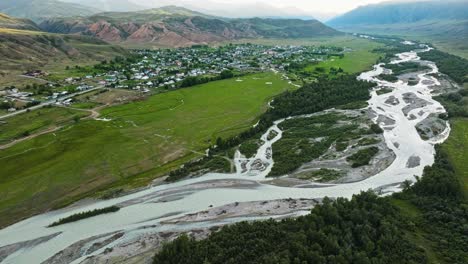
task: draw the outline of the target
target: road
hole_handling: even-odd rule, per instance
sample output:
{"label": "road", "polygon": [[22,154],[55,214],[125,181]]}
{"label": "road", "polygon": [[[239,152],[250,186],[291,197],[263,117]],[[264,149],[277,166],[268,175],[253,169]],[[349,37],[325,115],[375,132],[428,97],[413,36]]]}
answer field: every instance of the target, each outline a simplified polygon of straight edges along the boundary
{"label": "road", "polygon": [[73,97],[91,92],[97,90],[104,88],[103,86],[99,86],[88,90],[75,93],[64,96],[56,99],[45,101],[39,104],[26,109],[19,110],[15,112],[0,116],[0,120],[5,119],[27,112],[28,110],[31,111],[42,108],[43,107],[49,105],[54,105],[58,100],[63,101]]}

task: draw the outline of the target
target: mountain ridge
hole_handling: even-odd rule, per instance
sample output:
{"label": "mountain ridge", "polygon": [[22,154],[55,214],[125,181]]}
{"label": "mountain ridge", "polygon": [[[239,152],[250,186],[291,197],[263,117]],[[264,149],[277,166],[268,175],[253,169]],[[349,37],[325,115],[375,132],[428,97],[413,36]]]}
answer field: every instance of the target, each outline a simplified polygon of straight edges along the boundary
{"label": "mountain ridge", "polygon": [[383,24],[413,23],[428,20],[464,20],[468,19],[468,0],[450,0],[442,2],[439,1],[423,0],[415,2],[387,2],[362,6],[334,18],[326,22],[327,25],[333,26],[338,28],[350,27],[358,25]]}
{"label": "mountain ridge", "polygon": [[12,29],[29,30],[38,31],[40,30],[38,26],[32,21],[28,19],[25,19],[15,18],[2,13],[0,13],[0,28],[8,29]]}
{"label": "mountain ridge", "polygon": [[56,0],[1,0],[0,5],[0,12],[12,16],[20,18],[26,18],[38,22],[54,17],[79,16],[86,16],[91,15],[100,11],[95,9],[77,4],[63,2]]}
{"label": "mountain ridge", "polygon": [[106,41],[113,42],[153,43],[165,46],[188,46],[196,44],[205,44],[245,38],[301,38],[338,35],[342,34],[316,20],[284,19],[252,18],[242,19],[225,18],[208,15],[177,6],[167,6],[165,7],[133,12],[105,12],[86,17],[55,18],[43,21],[39,26],[44,30],[49,32],[67,34],[77,34],[94,36]]}

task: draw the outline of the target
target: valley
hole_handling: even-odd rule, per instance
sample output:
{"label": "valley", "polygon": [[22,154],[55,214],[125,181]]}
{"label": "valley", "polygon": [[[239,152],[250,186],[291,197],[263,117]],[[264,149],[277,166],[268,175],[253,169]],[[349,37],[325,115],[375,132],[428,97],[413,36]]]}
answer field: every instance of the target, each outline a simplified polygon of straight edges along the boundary
{"label": "valley", "polygon": [[468,31],[467,2],[464,0],[451,0],[443,2],[427,0],[426,1],[414,2],[392,2],[382,3],[360,7],[356,9],[327,21],[326,24],[345,32],[372,34],[379,35],[396,36],[418,40],[431,43],[440,50],[468,59],[468,51],[465,44],[467,42]]}
{"label": "valley", "polygon": [[[362,190],[373,189],[382,194],[389,194],[401,189],[401,182],[413,179],[413,175],[421,175],[424,166],[433,163],[434,143],[443,141],[448,137],[449,127],[442,133],[426,141],[421,138],[414,126],[432,114],[444,112],[444,108],[432,98],[430,86],[435,87],[440,84],[431,74],[437,73],[437,67],[429,62],[430,70],[418,74],[419,81],[417,85],[412,87],[415,95],[426,103],[414,108],[405,115],[401,109],[408,105],[402,97],[409,87],[405,82],[392,83],[375,78],[385,70],[381,64],[375,66],[373,70],[361,74],[359,78],[371,80],[380,86],[392,88],[392,92],[379,95],[373,90],[367,110],[374,116],[373,120],[394,120],[392,121],[379,121],[384,129],[383,134],[386,144],[396,155],[395,160],[381,172],[365,180],[338,184],[311,183],[311,186],[299,188],[302,184],[286,187],[279,187],[268,182],[266,176],[275,165],[275,142],[279,142],[283,136],[284,123],[312,115],[300,116],[277,120],[261,137],[264,143],[259,148],[254,159],[248,159],[245,172],[237,170],[236,174],[209,173],[203,176],[168,184],[157,185],[126,196],[73,207],[38,216],[0,231],[3,238],[9,241],[19,241],[31,240],[33,248],[23,253],[18,261],[26,261],[30,258],[54,261],[55,258],[63,258],[65,253],[72,258],[67,261],[81,262],[89,254],[102,261],[120,255],[125,246],[132,245],[137,258],[145,254],[145,247],[142,243],[155,243],[151,248],[161,243],[158,237],[164,236],[161,232],[178,230],[182,231],[195,230],[204,236],[208,228],[238,221],[297,215],[303,214],[301,207],[289,206],[289,210],[274,214],[273,208],[282,208],[280,203],[262,214],[240,215],[225,207],[217,208],[226,204],[235,203],[239,206],[244,203],[254,201],[275,200],[291,198],[296,199],[304,197],[318,198],[326,196],[336,197],[337,193],[348,198]],[[95,208],[101,208],[116,204],[122,208],[117,212],[79,221],[74,223],[51,229],[43,227],[52,223],[54,219]],[[104,115],[124,125],[125,119],[138,117],[133,114],[126,117],[126,105],[107,110]],[[407,52],[400,55],[390,63],[399,63],[405,61],[418,61],[417,52]],[[209,210],[194,218],[200,220],[178,219],[186,214],[207,210]],[[90,243],[96,245],[84,255],[79,254],[85,245]],[[398,104],[384,103],[392,96],[400,99]],[[137,104],[136,111],[148,111],[146,104]],[[241,168],[245,158],[235,158],[236,167]],[[22,244],[13,244],[7,248],[20,251]],[[136,125],[142,125],[148,122],[143,119],[134,119]],[[18,238],[16,228],[24,230],[24,237]],[[208,222],[203,221],[204,214],[214,215]],[[418,157],[418,164],[408,163],[413,157]],[[128,222],[128,228],[121,232],[123,221]],[[81,230],[80,234],[69,232],[68,228]],[[267,202],[262,204],[254,210],[257,214]],[[113,247],[112,254],[104,249],[109,247]],[[296,200],[296,203],[308,204],[307,201]],[[99,224],[102,220],[106,222],[106,228]],[[416,119],[408,118],[415,112]],[[272,131],[276,131],[275,136],[268,136]],[[421,48],[420,52],[427,52],[428,49]],[[211,199],[214,195],[219,198],[215,201]],[[211,213],[211,207],[219,211]],[[58,252],[68,246],[72,246],[64,251]],[[171,92],[159,95],[170,96]],[[59,254],[52,257],[54,251]],[[119,147],[125,146],[120,142]],[[253,164],[264,164],[259,166]]]}
{"label": "valley", "polygon": [[0,263],[152,263],[163,264],[220,263],[468,263],[466,229],[468,224],[467,189],[468,60],[466,56],[467,0],[379,1],[364,6],[364,0],[343,3],[295,0],[288,2],[225,3],[184,0],[171,1],[109,0],[5,0],[0,3]]}

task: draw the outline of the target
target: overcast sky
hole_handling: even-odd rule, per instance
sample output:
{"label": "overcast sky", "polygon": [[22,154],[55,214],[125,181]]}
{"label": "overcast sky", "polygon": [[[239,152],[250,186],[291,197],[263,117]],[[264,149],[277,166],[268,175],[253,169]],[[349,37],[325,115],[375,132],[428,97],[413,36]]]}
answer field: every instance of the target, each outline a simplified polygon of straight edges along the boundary
{"label": "overcast sky", "polygon": [[[294,7],[310,11],[321,12],[342,13],[348,11],[357,7],[363,5],[374,3],[384,2],[384,0],[258,0],[255,2],[261,2],[270,4],[279,7]],[[223,3],[223,2],[234,3],[251,3],[256,1],[248,0],[211,0],[213,1]],[[202,3],[202,0],[199,2]]]}
{"label": "overcast sky", "polygon": [[[268,16],[272,16],[280,12],[284,12],[288,15],[293,15],[295,14],[299,16],[310,15],[323,21],[336,15],[344,13],[360,6],[374,3],[385,2],[390,0],[129,0],[140,5],[150,7],[156,7],[168,5],[175,5],[187,7],[187,8],[214,15],[234,17]],[[271,11],[270,7],[274,8],[278,11]]]}

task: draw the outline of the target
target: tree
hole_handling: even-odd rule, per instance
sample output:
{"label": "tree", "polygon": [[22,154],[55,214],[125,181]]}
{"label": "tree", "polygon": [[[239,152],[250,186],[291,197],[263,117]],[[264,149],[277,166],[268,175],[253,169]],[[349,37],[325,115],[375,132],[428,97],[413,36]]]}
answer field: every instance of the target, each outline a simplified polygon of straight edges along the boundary
{"label": "tree", "polygon": [[225,70],[221,72],[220,77],[222,79],[228,79],[234,77],[234,75],[232,71],[228,70]]}

